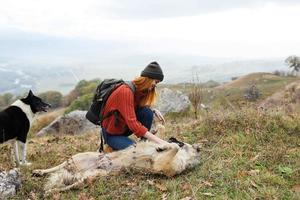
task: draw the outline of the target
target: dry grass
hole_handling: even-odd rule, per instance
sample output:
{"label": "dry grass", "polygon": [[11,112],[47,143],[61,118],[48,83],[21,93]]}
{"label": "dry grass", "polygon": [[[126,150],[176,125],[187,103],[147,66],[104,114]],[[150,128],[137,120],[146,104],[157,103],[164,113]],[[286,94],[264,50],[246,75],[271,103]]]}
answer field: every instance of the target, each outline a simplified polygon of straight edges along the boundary
{"label": "dry grass", "polygon": [[287,113],[300,112],[300,80],[291,83],[287,85],[284,89],[277,92],[272,95],[264,100],[264,101],[260,103],[260,107],[263,107],[264,109],[275,110],[281,110]]}
{"label": "dry grass", "polygon": [[33,136],[37,133],[44,127],[48,125],[55,119],[63,114],[65,109],[64,108],[60,108],[60,109],[55,110],[47,112],[48,113],[42,113],[36,116],[34,120],[34,122],[31,128],[30,133],[31,133],[30,136],[33,135]]}
{"label": "dry grass", "polygon": [[[195,141],[203,143],[203,161],[201,166],[197,172],[193,172],[195,176],[193,179],[195,184],[198,178],[203,181],[197,189],[198,193],[197,198],[202,199],[208,198],[203,193],[210,194],[210,198],[219,199],[299,199],[300,193],[293,193],[293,187],[299,186],[300,174],[300,117],[299,113],[291,117],[285,116],[278,113],[263,113],[250,109],[245,109],[237,112],[222,112],[212,113],[206,117],[201,121],[190,121],[186,120],[182,129],[177,125],[172,126],[168,131],[177,134],[181,133],[181,137],[186,141]],[[173,124],[179,124],[176,120]]]}
{"label": "dry grass", "polygon": [[204,104],[208,104],[212,107],[217,109],[222,108],[228,108],[233,110],[237,110],[243,107],[248,106],[249,102],[243,98],[246,93],[246,89],[250,87],[254,83],[260,95],[256,102],[258,104],[275,93],[284,90],[287,85],[293,83],[297,83],[300,79],[300,77],[281,77],[277,76],[267,73],[255,73],[251,74],[245,76],[226,84],[220,86],[209,92],[204,92]]}
{"label": "dry grass", "polygon": [[[45,199],[180,199],[184,198],[197,199],[299,199],[300,194],[292,191],[300,185],[300,115],[296,114],[292,117],[283,115],[279,113],[263,113],[250,109],[244,109],[237,112],[225,111],[202,115],[198,120],[188,117],[175,117],[169,116],[167,120],[165,138],[174,136],[181,140],[191,143],[202,143],[202,163],[194,169],[172,178],[129,171],[124,171],[120,176],[111,176],[88,181],[86,188],[55,194]],[[44,199],[43,186],[45,178],[32,177],[31,173],[33,169],[54,167],[74,154],[85,151],[96,151],[99,144],[98,133],[90,133],[78,136],[47,136],[40,138],[31,138],[28,144],[28,159],[34,163],[30,168],[21,168],[23,185],[15,199]],[[0,159],[1,169],[11,168],[6,147],[1,149]]]}

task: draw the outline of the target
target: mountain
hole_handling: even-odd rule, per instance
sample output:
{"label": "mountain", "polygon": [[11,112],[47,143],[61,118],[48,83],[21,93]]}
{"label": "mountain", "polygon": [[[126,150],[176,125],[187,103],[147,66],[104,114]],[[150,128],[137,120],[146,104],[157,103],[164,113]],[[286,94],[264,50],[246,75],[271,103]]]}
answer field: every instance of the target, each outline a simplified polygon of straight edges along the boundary
{"label": "mountain", "polygon": [[[66,94],[76,85],[78,81],[84,79],[88,80],[96,78],[122,78],[126,80],[129,80],[139,75],[139,73],[145,66],[128,67],[112,66],[100,63],[91,63],[57,64],[37,64],[24,61],[25,62],[0,61],[0,78],[1,82],[0,87],[0,94],[7,92],[18,94],[32,89],[41,92],[49,90],[56,90]],[[173,83],[190,82],[194,81],[196,77],[201,82],[212,80],[216,81],[220,83],[229,81],[234,77],[238,77],[249,73],[265,71],[266,72],[272,72],[276,70],[283,70],[287,67],[283,65],[278,61],[249,61],[230,62],[222,64],[189,66],[176,64],[168,66],[164,65],[163,70],[165,74],[165,78],[164,83],[175,84]]]}
{"label": "mountain", "polygon": [[139,75],[142,69],[150,62],[154,60],[158,61],[162,67],[165,75],[164,83],[171,83],[190,82],[194,80],[196,75],[199,81],[204,82],[211,80],[219,82],[225,82],[234,77],[256,72],[272,72],[276,70],[284,70],[289,68],[283,62],[284,58],[262,59],[247,59],[207,57],[197,55],[183,54],[154,54],[144,53],[139,51],[139,44],[134,41],[128,42],[124,42],[121,40],[107,40],[103,41],[80,38],[68,38],[44,35],[39,33],[30,33],[12,29],[10,30],[0,30],[0,94],[6,92],[10,92],[18,94],[31,88],[40,92],[48,90],[56,90],[65,94],[69,92],[76,84],[80,80],[84,79],[88,80],[96,78],[121,78],[129,80]]}

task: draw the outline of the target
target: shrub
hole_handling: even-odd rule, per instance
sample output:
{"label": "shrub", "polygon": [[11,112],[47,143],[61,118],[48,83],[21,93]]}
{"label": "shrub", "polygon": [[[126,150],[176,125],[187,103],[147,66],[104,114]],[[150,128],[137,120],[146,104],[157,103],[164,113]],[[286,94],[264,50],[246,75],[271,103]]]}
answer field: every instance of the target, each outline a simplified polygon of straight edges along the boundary
{"label": "shrub", "polygon": [[94,94],[93,93],[89,93],[89,94],[84,95],[80,97],[79,97],[68,106],[65,112],[66,113],[68,113],[75,110],[88,110],[88,109],[91,104],[92,100]]}
{"label": "shrub", "polygon": [[245,91],[244,98],[250,101],[255,101],[261,96],[260,92],[256,86],[257,85],[253,84]]}
{"label": "shrub", "polygon": [[38,95],[41,98],[46,102],[50,104],[51,104],[51,108],[57,108],[61,106],[62,106],[62,102],[63,96],[60,92],[54,91],[48,91],[43,93],[42,93]]}
{"label": "shrub", "polygon": [[283,77],[287,76],[287,73],[285,71],[281,70],[275,70],[273,73],[273,74],[278,76]]}
{"label": "shrub", "polygon": [[13,98],[13,94],[9,93],[4,93],[6,94],[0,95],[0,108],[1,110],[11,104],[15,99]]}
{"label": "shrub", "polygon": [[201,103],[203,99],[203,90],[201,86],[199,85],[201,84],[193,84],[193,85],[191,89],[191,90],[188,95],[189,99],[190,100],[194,111],[194,116],[196,120],[198,117],[198,110]]}
{"label": "shrub", "polygon": [[75,88],[66,96],[65,96],[63,100],[63,104],[64,106],[68,106],[74,102],[72,101],[75,101],[79,97],[83,96],[87,94],[94,93],[98,84],[100,84],[101,80],[99,79],[95,79],[89,81],[83,80],[79,81]]}

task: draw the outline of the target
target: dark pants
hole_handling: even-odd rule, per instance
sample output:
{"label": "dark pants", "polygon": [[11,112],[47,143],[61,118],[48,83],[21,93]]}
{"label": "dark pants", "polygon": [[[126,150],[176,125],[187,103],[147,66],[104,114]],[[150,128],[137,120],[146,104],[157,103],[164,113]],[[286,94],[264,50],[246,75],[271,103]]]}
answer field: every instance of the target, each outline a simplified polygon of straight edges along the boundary
{"label": "dark pants", "polygon": [[[104,140],[109,146],[115,150],[119,150],[127,148],[129,146],[135,144],[133,143],[135,142],[128,138],[128,136],[132,134],[132,130],[131,132],[130,130],[121,135],[113,135],[109,133],[103,128],[102,127],[102,132]],[[150,130],[153,120],[153,111],[148,107],[139,107],[136,111],[136,116],[138,121],[149,130]]]}

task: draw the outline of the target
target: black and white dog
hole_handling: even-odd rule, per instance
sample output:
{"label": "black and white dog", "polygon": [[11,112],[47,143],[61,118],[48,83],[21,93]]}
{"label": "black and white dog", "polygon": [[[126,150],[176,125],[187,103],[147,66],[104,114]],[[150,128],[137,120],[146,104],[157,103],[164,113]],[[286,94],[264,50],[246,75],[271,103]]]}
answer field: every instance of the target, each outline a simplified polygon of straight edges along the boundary
{"label": "black and white dog", "polygon": [[50,105],[44,102],[38,97],[33,94],[31,90],[30,90],[27,97],[19,100],[15,101],[12,105],[0,112],[0,143],[3,143],[12,140],[14,141],[14,155],[17,166],[24,165],[30,165],[30,163],[26,161],[26,143],[27,135],[29,130],[35,113],[42,111],[46,112]]}

